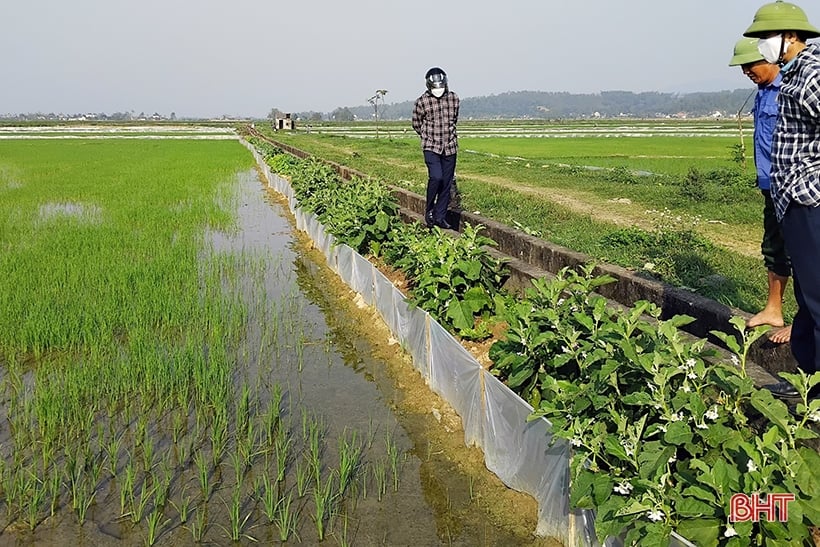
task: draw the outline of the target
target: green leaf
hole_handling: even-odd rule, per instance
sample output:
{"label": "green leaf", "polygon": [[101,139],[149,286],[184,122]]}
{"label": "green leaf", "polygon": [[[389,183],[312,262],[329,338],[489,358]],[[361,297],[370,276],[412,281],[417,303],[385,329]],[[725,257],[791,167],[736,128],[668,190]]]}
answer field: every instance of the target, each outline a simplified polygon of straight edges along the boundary
{"label": "green leaf", "polygon": [[664,435],[664,440],[668,443],[678,445],[682,445],[691,442],[693,437],[693,434],[691,429],[687,423],[683,421],[677,421],[675,422],[671,422],[667,427],[667,431]]}
{"label": "green leaf", "polygon": [[684,497],[679,499],[675,505],[676,514],[677,513],[682,516],[689,517],[716,517],[720,515],[721,510],[713,505],[692,497]]}
{"label": "green leaf", "polygon": [[658,470],[665,466],[670,458],[675,452],[675,447],[661,444],[659,441],[651,441],[643,445],[638,455],[639,472],[639,476],[644,479],[650,479],[655,477]]}
{"label": "green leaf", "polygon": [[783,433],[789,435],[789,422],[791,421],[788,409],[782,401],[776,400],[769,390],[764,389],[760,390],[756,390],[752,393],[751,404],[769,420],[780,428]]}
{"label": "green leaf", "polygon": [[700,547],[712,547],[718,545],[718,540],[720,532],[725,528],[725,523],[715,519],[697,518],[695,519],[682,519],[677,526],[676,532],[681,536]]}
{"label": "green leaf", "polygon": [[475,320],[470,306],[457,299],[451,299],[447,307],[446,317],[450,319],[455,327],[459,330],[467,330],[473,328]]}

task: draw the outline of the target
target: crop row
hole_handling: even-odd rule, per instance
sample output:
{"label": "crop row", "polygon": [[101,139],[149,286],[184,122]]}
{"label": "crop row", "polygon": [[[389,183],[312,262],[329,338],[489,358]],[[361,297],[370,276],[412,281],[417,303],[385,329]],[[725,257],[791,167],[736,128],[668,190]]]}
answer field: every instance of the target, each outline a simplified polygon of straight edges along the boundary
{"label": "crop row", "polygon": [[[391,195],[377,180],[346,181],[317,159],[298,160],[260,139],[251,139],[274,171],[290,178],[300,204],[316,215],[337,240],[402,270],[409,280],[410,301],[429,311],[443,325],[462,338],[488,338],[491,326],[504,326],[504,333],[491,345],[492,372],[534,407],[533,418],[544,417],[551,421],[553,438],[567,439],[572,449],[570,501],[573,507],[595,509],[598,537],[623,536],[629,544],[667,545],[673,530],[699,545],[801,545],[810,541],[810,529],[820,524],[820,454],[805,442],[819,438],[814,428],[820,420],[820,400],[808,400],[808,389],[820,383],[820,375],[783,374],[799,388],[802,401],[792,410],[765,390],[757,389],[744,369],[749,346],[765,332],[762,328],[746,331],[740,317],[732,320],[738,334],[731,336],[715,332],[734,353],[729,361],[706,349],[703,341],[689,342],[678,329],[693,319],[683,316],[661,321],[658,307],[642,301],[628,310],[613,310],[593,290],[611,279],[590,277],[589,270],[562,270],[554,280],[538,279],[523,297],[502,291],[503,265],[490,259],[481,248],[494,242],[479,236],[480,227],[469,227],[452,243],[441,232],[399,222]],[[730,498],[734,493],[794,494],[787,522],[730,522]]]}

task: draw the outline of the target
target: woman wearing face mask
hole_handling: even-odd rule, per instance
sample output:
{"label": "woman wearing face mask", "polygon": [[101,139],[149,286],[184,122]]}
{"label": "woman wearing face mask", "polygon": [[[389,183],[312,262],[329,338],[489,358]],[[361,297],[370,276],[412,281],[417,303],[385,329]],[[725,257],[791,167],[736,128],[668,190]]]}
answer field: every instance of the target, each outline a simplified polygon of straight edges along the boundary
{"label": "woman wearing face mask", "polygon": [[455,170],[458,144],[456,131],[460,102],[457,95],[449,90],[446,73],[439,67],[429,69],[425,76],[427,90],[415,102],[412,120],[412,126],[421,139],[423,153],[428,172],[428,181],[426,195],[425,221],[428,227],[438,226],[445,229],[452,228],[445,218],[449,203]]}
{"label": "woman wearing face mask", "polygon": [[[781,65],[782,80],[778,100],[778,117],[772,140],[770,193],[792,263],[795,295],[799,308],[793,322],[790,342],[792,352],[800,368],[809,374],[820,370],[820,237],[820,112],[820,43],[807,44],[805,40],[820,36],[820,30],[810,24],[803,10],[796,5],[778,0],[760,7],[744,36],[759,39],[758,47],[765,60]],[[795,397],[799,393],[789,382],[782,381],[767,387],[778,397]],[[816,396],[820,390],[819,384],[809,395]]]}

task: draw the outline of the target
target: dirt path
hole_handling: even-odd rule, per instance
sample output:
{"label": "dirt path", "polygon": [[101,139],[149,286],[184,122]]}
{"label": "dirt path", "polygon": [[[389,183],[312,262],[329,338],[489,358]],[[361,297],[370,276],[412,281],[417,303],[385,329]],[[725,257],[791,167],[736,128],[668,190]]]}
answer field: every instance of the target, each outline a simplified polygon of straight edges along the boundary
{"label": "dirt path", "polygon": [[[589,192],[563,188],[560,194],[551,189],[530,186],[497,177],[492,177],[468,173],[460,174],[464,177],[478,180],[485,183],[503,187],[520,193],[549,200],[576,213],[585,215],[595,219],[625,227],[634,226],[647,230],[656,229],[657,215],[647,211],[645,207],[634,203],[627,197],[606,201]],[[760,256],[760,243],[762,236],[762,229],[739,234],[737,227],[720,222],[706,221],[695,227],[696,231],[714,243],[739,254],[755,258]]]}

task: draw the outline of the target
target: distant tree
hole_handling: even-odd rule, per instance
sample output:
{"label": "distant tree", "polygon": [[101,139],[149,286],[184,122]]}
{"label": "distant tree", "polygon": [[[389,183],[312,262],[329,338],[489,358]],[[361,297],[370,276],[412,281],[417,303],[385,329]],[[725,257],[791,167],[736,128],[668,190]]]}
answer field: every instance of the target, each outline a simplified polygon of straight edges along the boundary
{"label": "distant tree", "polygon": [[176,116],[175,112],[171,112],[170,115],[169,119],[173,121],[175,121],[176,120]]}
{"label": "distant tree", "polygon": [[373,96],[368,99],[368,102],[373,105],[374,111],[374,116],[376,124],[376,138],[378,138],[379,126],[379,102],[380,100],[383,108],[384,104],[384,96],[389,92],[384,89],[378,89]]}
{"label": "distant tree", "polygon": [[352,111],[347,107],[339,107],[332,111],[331,116],[331,120],[338,121],[350,122],[355,120],[355,117]]}

